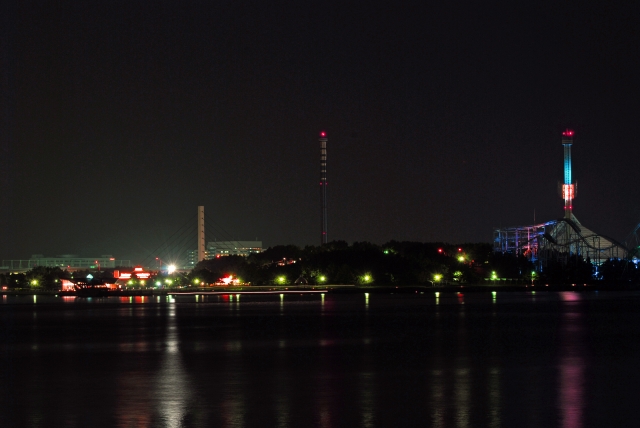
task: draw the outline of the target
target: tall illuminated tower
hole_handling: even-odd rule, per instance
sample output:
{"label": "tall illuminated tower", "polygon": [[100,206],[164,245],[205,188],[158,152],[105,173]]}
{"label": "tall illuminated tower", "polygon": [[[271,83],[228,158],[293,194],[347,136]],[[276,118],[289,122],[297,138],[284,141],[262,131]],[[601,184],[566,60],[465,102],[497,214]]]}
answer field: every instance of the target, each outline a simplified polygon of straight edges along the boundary
{"label": "tall illuminated tower", "polygon": [[204,206],[198,206],[198,212],[197,217],[198,223],[197,235],[198,233],[197,240],[197,255],[198,259],[196,263],[204,260],[206,255],[205,250],[205,231],[204,210]]}
{"label": "tall illuminated tower", "polygon": [[567,219],[571,219],[572,215],[572,208],[573,200],[576,195],[576,186],[572,180],[571,146],[572,146],[573,142],[574,131],[567,129],[562,133],[562,144],[564,148],[564,183],[562,186],[562,196],[564,200],[564,207],[565,213],[564,217]]}
{"label": "tall illuminated tower", "polygon": [[327,235],[327,181],[326,174],[327,152],[327,135],[325,131],[321,131],[319,140],[321,149],[321,170],[320,183],[322,204],[321,219],[321,245],[327,243],[328,236]]}

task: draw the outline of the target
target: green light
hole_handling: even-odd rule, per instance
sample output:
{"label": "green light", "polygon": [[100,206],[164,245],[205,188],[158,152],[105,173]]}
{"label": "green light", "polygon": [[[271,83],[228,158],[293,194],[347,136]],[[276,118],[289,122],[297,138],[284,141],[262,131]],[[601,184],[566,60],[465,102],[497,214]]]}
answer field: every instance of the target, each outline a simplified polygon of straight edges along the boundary
{"label": "green light", "polygon": [[319,278],[319,282],[325,282],[326,280],[326,276],[322,275]]}
{"label": "green light", "polygon": [[458,259],[459,262],[464,262],[465,259],[464,256],[459,256]]}
{"label": "green light", "polygon": [[384,254],[389,254],[389,250],[384,250]]}
{"label": "green light", "polygon": [[363,278],[365,282],[370,282],[371,280],[371,276],[367,274],[366,273]]}
{"label": "green light", "polygon": [[442,279],[442,275],[440,274],[435,274],[434,277],[434,281],[438,282]]}
{"label": "green light", "polygon": [[280,284],[284,284],[286,281],[286,277],[284,276],[280,276],[277,278],[277,282]]}

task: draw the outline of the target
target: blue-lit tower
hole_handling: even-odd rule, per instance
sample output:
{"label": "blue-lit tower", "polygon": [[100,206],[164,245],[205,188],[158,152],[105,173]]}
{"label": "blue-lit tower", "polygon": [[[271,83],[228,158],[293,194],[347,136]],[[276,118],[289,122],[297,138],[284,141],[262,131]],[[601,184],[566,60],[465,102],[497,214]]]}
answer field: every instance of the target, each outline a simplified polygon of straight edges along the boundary
{"label": "blue-lit tower", "polygon": [[326,175],[327,153],[327,135],[325,131],[321,131],[319,140],[321,149],[321,175],[320,179],[321,197],[321,245],[327,243],[328,236],[327,235],[327,180]]}
{"label": "blue-lit tower", "polygon": [[564,150],[564,183],[562,186],[562,196],[564,200],[564,207],[565,213],[564,218],[568,219],[572,219],[572,208],[573,200],[576,195],[576,187],[572,179],[572,172],[571,149],[573,142],[574,131],[567,129],[562,133],[562,143]]}

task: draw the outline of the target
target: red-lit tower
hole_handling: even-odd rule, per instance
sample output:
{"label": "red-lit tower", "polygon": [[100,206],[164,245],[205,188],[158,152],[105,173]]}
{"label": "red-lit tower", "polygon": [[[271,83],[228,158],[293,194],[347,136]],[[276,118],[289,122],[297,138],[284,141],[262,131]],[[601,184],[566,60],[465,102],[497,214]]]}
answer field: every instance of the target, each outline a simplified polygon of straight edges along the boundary
{"label": "red-lit tower", "polygon": [[562,144],[564,148],[564,183],[562,186],[562,196],[564,200],[564,207],[565,213],[564,217],[567,219],[572,219],[572,208],[573,200],[576,195],[576,186],[572,180],[571,146],[572,146],[573,142],[574,131],[567,129],[562,133]]}
{"label": "red-lit tower", "polygon": [[325,131],[321,131],[319,135],[319,139],[321,151],[321,174],[320,178],[321,198],[322,199],[321,206],[321,245],[327,243],[328,236],[327,235],[327,181],[326,174],[327,152],[327,135]]}

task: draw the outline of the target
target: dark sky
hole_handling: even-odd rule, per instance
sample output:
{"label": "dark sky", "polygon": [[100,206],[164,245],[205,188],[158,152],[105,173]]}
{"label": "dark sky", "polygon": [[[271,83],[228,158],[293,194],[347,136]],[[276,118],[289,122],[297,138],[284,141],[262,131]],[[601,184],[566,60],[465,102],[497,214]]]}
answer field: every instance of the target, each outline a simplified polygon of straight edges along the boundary
{"label": "dark sky", "polygon": [[586,227],[621,240],[640,222],[640,200],[636,182],[639,154],[638,9],[601,2],[511,2],[499,5],[482,2],[336,2],[44,1],[16,1],[9,36],[11,52],[2,73],[13,77],[10,102],[12,166],[11,202],[13,241],[8,258],[24,258],[36,253],[94,255],[107,254],[136,260],[150,255],[191,219],[195,228],[197,205],[204,205],[208,223],[215,223],[235,239],[261,239],[266,247],[278,244],[317,245],[320,239],[319,130],[328,131],[329,239],[382,243],[391,240],[466,242],[490,242],[493,227],[533,223],[562,217],[563,203],[556,190],[562,175],[561,131],[575,128],[574,175],[579,184],[573,212]]}

